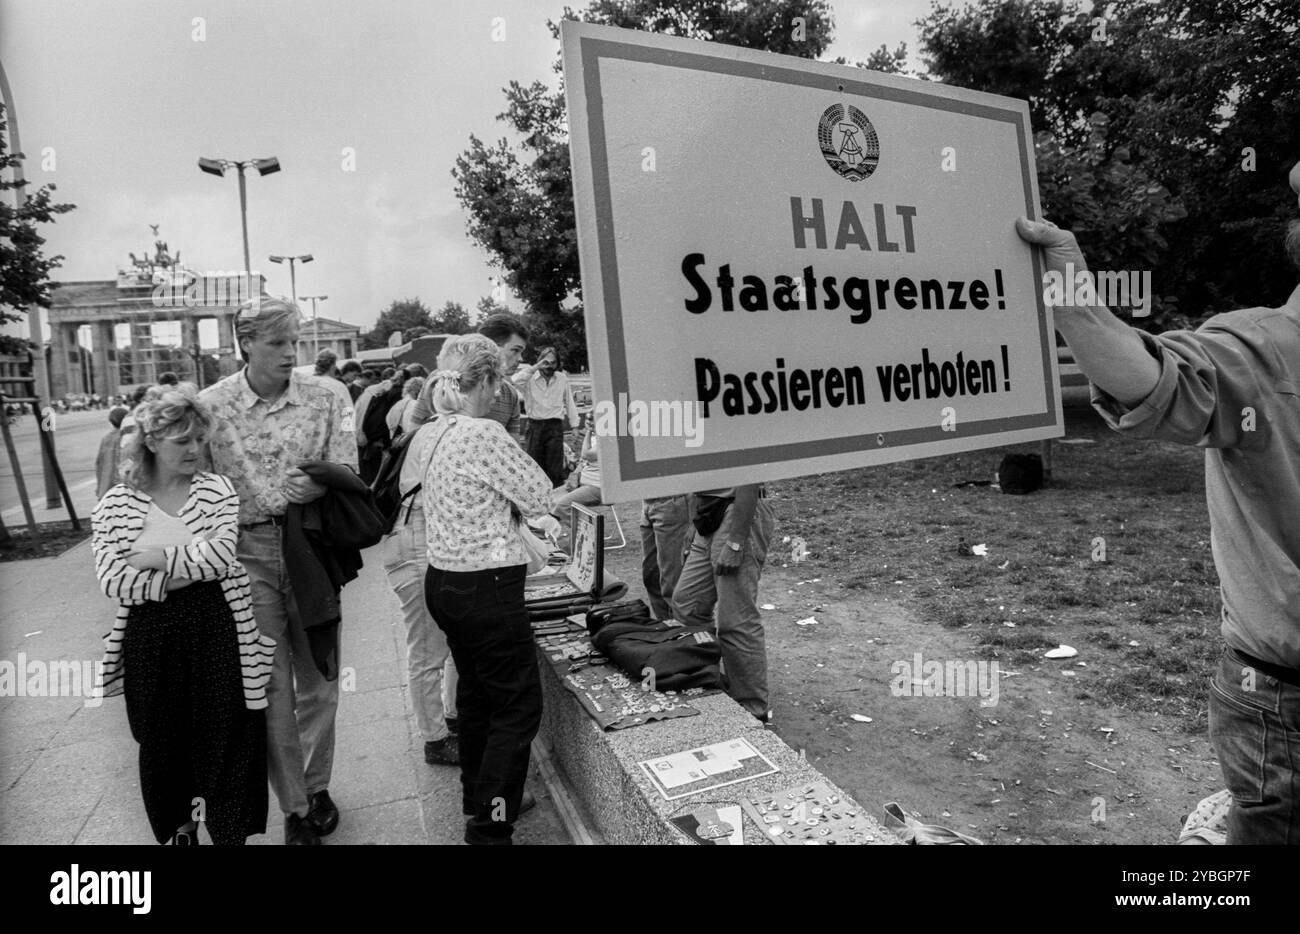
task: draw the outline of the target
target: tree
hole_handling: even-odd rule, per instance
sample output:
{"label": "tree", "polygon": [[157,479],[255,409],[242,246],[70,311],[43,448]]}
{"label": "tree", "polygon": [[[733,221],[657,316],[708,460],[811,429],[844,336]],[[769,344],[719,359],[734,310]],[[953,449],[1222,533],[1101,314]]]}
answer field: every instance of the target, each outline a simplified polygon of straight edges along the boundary
{"label": "tree", "polygon": [[[54,203],[51,197],[56,188],[53,184],[43,186],[28,195],[24,207],[15,207],[8,193],[25,187],[28,183],[5,179],[21,167],[24,156],[21,152],[10,153],[8,126],[4,106],[0,103],[0,323],[22,320],[24,311],[32,306],[48,306],[50,302],[49,272],[61,265],[62,255],[44,256],[41,249],[46,241],[37,231],[37,224],[54,223],[54,216],[73,210],[76,205]],[[0,335],[0,353],[25,353],[30,342],[11,336]]]}
{"label": "tree", "polygon": [[[517,147],[503,138],[491,146],[471,135],[469,148],[457,158],[453,172],[457,196],[468,215],[468,232],[504,271],[505,282],[524,300],[528,326],[557,346],[569,366],[586,367],[586,352],[564,95],[537,81],[526,87],[514,81],[504,90],[508,107],[497,117],[522,138]],[[822,54],[831,42],[833,24],[828,0],[594,0],[580,15],[566,6],[561,18],[624,27],[814,58]],[[548,20],[551,33],[558,41],[559,25]]]}
{"label": "tree", "polygon": [[471,320],[469,314],[461,304],[448,300],[433,318],[433,333],[456,334],[465,334],[472,330]]}
{"label": "tree", "polygon": [[[907,50],[906,43],[900,43],[895,49],[890,50],[883,44],[870,54],[867,61],[852,63],[861,68],[892,74],[904,75],[908,73],[906,68]],[[845,57],[840,56],[831,61],[835,64],[846,65],[851,63]],[[919,77],[924,75],[913,75]]]}
{"label": "tree", "polygon": [[396,331],[402,331],[404,335],[415,327],[423,327],[432,331],[434,323],[430,309],[418,298],[394,300],[387,309],[381,312],[373,329],[364,333],[361,338],[362,349],[375,349],[385,347],[390,335]]}
{"label": "tree", "polygon": [[1158,328],[1181,325],[1230,308],[1277,304],[1294,285],[1294,274],[1279,248],[1285,223],[1294,208],[1284,180],[1300,149],[1300,17],[1290,0],[1268,0],[1247,4],[1207,0],[1122,0],[1086,14],[1075,1],[981,0],[978,7],[937,6],[919,25],[928,66],[947,83],[1028,99],[1037,137],[1041,198],[1057,224],[1075,229],[1087,255],[1105,258],[1109,269],[1151,268],[1157,314],[1135,323]]}
{"label": "tree", "polygon": [[513,313],[507,305],[500,303],[490,296],[482,296],[476,304],[477,319],[481,322],[488,317],[497,314],[511,314]]}

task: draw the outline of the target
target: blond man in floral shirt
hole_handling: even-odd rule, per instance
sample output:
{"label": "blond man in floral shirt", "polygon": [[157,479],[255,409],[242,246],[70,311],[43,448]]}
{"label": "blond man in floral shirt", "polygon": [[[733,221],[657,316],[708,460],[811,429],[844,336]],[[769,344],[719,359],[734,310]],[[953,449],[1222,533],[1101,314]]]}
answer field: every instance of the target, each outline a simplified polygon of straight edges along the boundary
{"label": "blond man in floral shirt", "polygon": [[331,379],[294,373],[301,316],[298,306],[281,298],[247,302],[236,320],[236,342],[247,367],[206,389],[199,398],[210,407],[217,421],[206,452],[212,470],[229,478],[240,497],[238,557],[251,578],[253,610],[259,628],[278,643],[267,697],[268,775],[285,817],[285,843],[313,845],[337,826],[338,812],[328,793],[334,750],[338,681],[327,681],[314,664],[282,553],[283,518],[289,503],[309,503],[326,493],[299,468],[306,462],[319,460],[358,467],[352,406],[345,390]]}

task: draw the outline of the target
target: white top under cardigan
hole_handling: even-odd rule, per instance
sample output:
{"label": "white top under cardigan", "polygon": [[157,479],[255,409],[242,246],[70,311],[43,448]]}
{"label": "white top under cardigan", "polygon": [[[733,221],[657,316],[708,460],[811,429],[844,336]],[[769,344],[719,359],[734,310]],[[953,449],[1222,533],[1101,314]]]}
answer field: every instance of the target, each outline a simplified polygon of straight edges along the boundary
{"label": "white top under cardigan", "polygon": [[119,601],[114,627],[105,638],[104,697],[122,694],[124,669],[122,643],[131,607],[150,601],[167,600],[167,582],[175,576],[194,581],[220,581],[235,622],[246,708],[255,710],[267,708],[266,687],[269,682],[276,643],[257,629],[252,610],[250,581],[246,571],[236,558],[239,498],[229,480],[218,474],[196,472],[178,518],[190,530],[192,545],[164,547],[166,570],[136,570],[126,563],[126,553],[133,549],[143,530],[153,501],[148,495],[120,483],[109,490],[92,511],[92,546],[100,588],[106,595]]}

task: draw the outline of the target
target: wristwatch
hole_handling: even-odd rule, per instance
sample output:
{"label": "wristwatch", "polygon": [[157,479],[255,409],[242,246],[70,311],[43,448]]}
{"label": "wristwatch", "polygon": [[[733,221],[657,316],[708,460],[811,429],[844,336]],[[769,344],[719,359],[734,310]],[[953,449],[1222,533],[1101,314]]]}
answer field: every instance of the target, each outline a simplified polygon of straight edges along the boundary
{"label": "wristwatch", "polygon": [[742,546],[734,542],[728,541],[727,546],[734,552],[738,553],[742,551]]}

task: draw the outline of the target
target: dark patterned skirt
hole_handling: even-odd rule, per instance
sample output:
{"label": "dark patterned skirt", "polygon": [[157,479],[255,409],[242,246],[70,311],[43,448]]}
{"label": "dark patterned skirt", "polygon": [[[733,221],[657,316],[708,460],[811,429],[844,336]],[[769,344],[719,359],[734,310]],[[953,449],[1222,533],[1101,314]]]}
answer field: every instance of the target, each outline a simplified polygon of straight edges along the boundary
{"label": "dark patterned skirt", "polygon": [[268,803],[265,712],[245,707],[235,622],[219,582],[198,582],[169,593],[166,600],[131,607],[123,643],[124,689],[130,729],[139,746],[140,781],[146,810],[154,835],[161,844],[189,821],[203,819],[215,844],[242,844],[248,835],[264,833]]}

